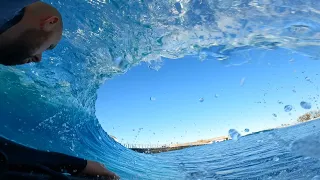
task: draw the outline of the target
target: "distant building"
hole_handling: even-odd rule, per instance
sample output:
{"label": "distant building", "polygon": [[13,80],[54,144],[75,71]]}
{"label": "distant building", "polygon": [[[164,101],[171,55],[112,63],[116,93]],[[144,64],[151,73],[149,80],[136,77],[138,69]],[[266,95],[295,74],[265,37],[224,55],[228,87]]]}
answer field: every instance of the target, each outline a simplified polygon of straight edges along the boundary
{"label": "distant building", "polygon": [[281,127],[285,127],[290,126],[290,124],[281,124]]}

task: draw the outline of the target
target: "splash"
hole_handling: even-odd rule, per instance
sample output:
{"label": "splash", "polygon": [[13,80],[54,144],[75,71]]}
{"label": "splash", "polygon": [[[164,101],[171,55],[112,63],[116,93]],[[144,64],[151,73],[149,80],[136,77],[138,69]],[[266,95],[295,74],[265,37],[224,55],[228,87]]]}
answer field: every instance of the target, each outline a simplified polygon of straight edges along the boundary
{"label": "splash", "polygon": [[236,130],[234,129],[230,129],[228,132],[229,136],[232,140],[237,141],[241,138],[241,134]]}

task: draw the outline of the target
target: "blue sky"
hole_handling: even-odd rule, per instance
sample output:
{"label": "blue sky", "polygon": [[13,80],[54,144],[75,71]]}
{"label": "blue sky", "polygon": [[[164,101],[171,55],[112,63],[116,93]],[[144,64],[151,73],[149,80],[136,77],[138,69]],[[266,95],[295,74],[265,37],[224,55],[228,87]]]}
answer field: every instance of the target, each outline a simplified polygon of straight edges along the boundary
{"label": "blue sky", "polygon": [[[110,134],[115,136],[123,143],[158,144],[195,141],[201,139],[206,139],[227,134],[229,129],[233,128],[241,132],[248,127],[252,132],[296,121],[296,117],[308,111],[299,106],[301,101],[311,102],[313,110],[317,108],[317,104],[313,98],[319,94],[317,87],[319,83],[318,73],[319,61],[282,49],[270,50],[258,49],[254,50],[240,51],[232,54],[230,60],[221,61],[211,58],[201,62],[197,56],[190,56],[179,59],[163,59],[163,66],[157,71],[150,69],[147,63],[142,63],[122,75],[117,76],[103,84],[98,92],[98,99],[96,105],[96,114],[103,128]],[[284,111],[284,105],[291,105],[295,108],[289,113]],[[200,102],[201,97],[204,101]]]}

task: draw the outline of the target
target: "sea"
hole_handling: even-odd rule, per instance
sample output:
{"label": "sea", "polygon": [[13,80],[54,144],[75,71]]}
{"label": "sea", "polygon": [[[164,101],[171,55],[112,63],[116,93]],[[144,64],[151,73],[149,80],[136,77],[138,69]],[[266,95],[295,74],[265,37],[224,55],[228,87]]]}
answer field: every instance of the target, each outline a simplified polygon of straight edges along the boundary
{"label": "sea", "polygon": [[257,49],[269,51],[283,49],[304,55],[318,61],[320,53],[320,0],[159,0],[44,0],[59,9],[64,19],[64,28],[63,39],[56,49],[45,54],[41,63],[12,67],[0,66],[0,135],[27,146],[43,150],[60,152],[103,162],[111,170],[120,175],[121,179],[154,180],[160,179],[195,180],[209,179],[216,180],[320,180],[320,119],[297,125],[242,137],[238,139],[175,151],[156,154],[141,154],[130,150],[115,141],[104,131],[95,115],[95,103],[97,99],[97,89],[105,82],[128,71],[141,62],[149,63],[149,67],[155,69],[161,68],[161,58],[176,59],[191,55],[196,56],[200,59],[226,61],[236,52]]}

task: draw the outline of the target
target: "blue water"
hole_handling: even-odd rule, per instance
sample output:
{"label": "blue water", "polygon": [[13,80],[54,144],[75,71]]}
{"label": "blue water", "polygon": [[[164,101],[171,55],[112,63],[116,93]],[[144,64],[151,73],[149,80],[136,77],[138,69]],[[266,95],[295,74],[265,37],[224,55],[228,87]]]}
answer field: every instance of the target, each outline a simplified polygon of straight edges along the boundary
{"label": "blue water", "polygon": [[218,60],[233,64],[227,59],[235,52],[253,49],[271,50],[281,48],[319,59],[320,0],[224,0],[162,1],[151,0],[137,1],[92,0],[88,1],[66,0],[63,1],[46,1],[59,8],[63,15],[65,28],[64,37],[57,49],[46,54],[42,63],[9,68],[0,66],[0,115],[2,123],[0,134],[11,139],[29,146],[46,150],[56,151],[97,160],[105,163],[107,167],[114,171],[124,179],[311,179],[315,180],[320,177],[319,146],[320,121],[316,121],[270,132],[243,137],[238,140],[153,155],[138,154],[127,149],[113,141],[101,127],[95,113],[96,91],[102,83],[116,75],[124,73],[142,61],[150,63],[150,68],[157,69],[161,67],[161,57],[177,58],[189,55],[197,56],[201,60]]}

